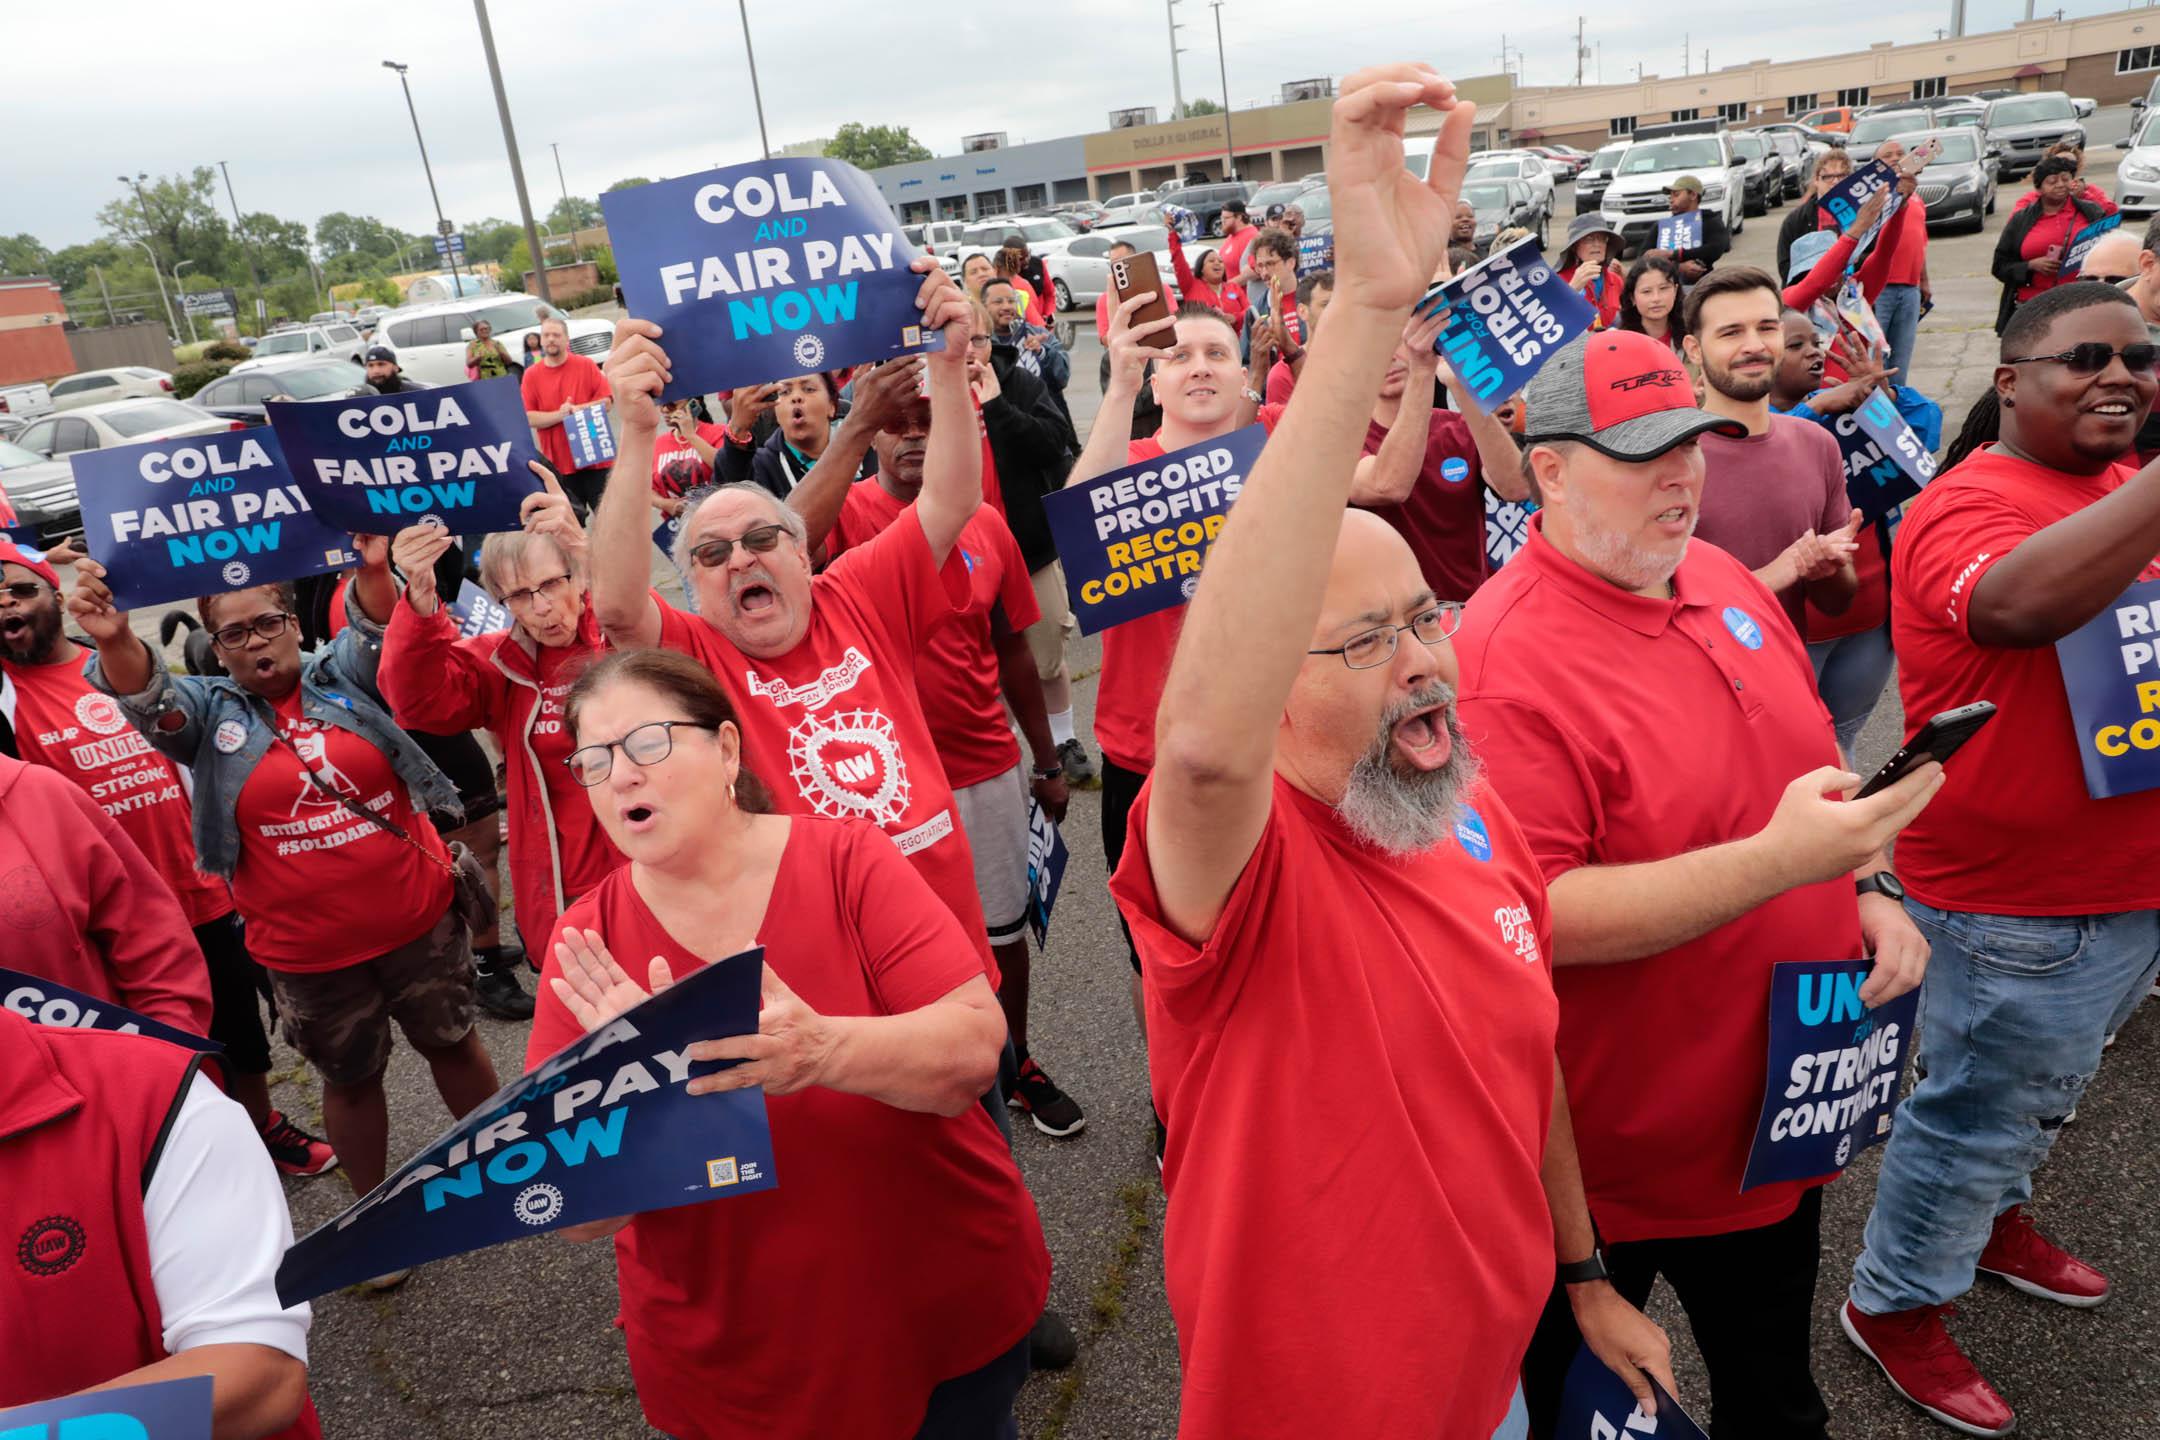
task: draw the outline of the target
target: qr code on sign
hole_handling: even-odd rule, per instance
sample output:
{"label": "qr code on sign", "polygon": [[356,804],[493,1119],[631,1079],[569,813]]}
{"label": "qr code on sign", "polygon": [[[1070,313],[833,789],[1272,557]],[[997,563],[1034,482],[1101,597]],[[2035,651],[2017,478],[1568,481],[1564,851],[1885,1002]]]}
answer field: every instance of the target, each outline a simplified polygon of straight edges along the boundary
{"label": "qr code on sign", "polygon": [[732,1185],[738,1182],[738,1172],[737,1161],[733,1156],[727,1158],[708,1161],[708,1186],[714,1188]]}
{"label": "qr code on sign", "polygon": [[922,344],[922,333],[920,327],[916,326],[903,326],[902,339],[903,346],[914,347]]}

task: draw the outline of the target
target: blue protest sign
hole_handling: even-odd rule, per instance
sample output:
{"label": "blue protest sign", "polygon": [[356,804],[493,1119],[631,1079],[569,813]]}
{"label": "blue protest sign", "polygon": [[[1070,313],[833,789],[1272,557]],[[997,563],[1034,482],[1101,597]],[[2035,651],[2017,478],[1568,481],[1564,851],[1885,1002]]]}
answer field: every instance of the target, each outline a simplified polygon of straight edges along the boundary
{"label": "blue protest sign", "polygon": [[222,1044],[131,1011],[113,1002],[80,992],[51,980],[0,967],[0,1004],[36,1024],[56,1028],[83,1028],[142,1034],[206,1054],[222,1053]]}
{"label": "blue protest sign", "polygon": [[692,1097],[684,1083],[734,1062],[693,1062],[686,1051],[696,1041],[752,1033],[757,1027],[764,950],[756,947],[694,972],[583,1037],[505,1088],[453,1126],[361,1200],[287,1250],[276,1277],[280,1302],[288,1306],[364,1278],[581,1222],[657,1210],[768,1189],[776,1183],[763,1092],[753,1088]]}
{"label": "blue protest sign", "polygon": [[453,534],[468,535],[520,529],[519,509],[524,498],[545,488],[528,463],[538,459],[518,382],[508,376],[425,390],[324,402],[274,404],[266,408],[292,470],[324,518],[359,533],[390,534],[415,523],[436,523]]}
{"label": "blue protest sign", "polygon": [[1656,1409],[1655,1415],[1644,1415],[1628,1386],[1599,1360],[1586,1344],[1579,1350],[1566,1375],[1552,1440],[1630,1440],[1637,1436],[1656,1436],[1663,1440],[1709,1440],[1699,1426],[1653,1376],[1649,1378]]}
{"label": "blue protest sign", "polygon": [[357,563],[348,531],[313,511],[308,493],[293,477],[275,433],[261,429],[83,452],[70,456],[89,553],[103,566],[117,605],[130,609],[343,569]]}
{"label": "blue protest sign", "polygon": [[[1898,177],[1896,169],[1885,160],[1875,160],[1858,169],[1819,201],[1821,210],[1828,213],[1839,231],[1849,226],[1870,198],[1877,192],[1894,184]],[[1876,223],[1856,244],[1850,264],[1856,267],[1898,206],[1901,197],[1893,195],[1886,204]]]}
{"label": "blue protest sign", "polygon": [[1669,214],[1658,219],[1656,249],[1681,251],[1698,248],[1702,245],[1703,223],[1701,211],[1697,210],[1679,214]]}
{"label": "blue protest sign", "polygon": [[1858,408],[1832,418],[1831,429],[1839,444],[1844,462],[1849,501],[1871,523],[1917,494],[1935,475],[1938,463],[1900,413],[1891,397],[1878,387]]}
{"label": "blue protest sign", "polygon": [[1073,612],[1081,633],[1088,634],[1187,602],[1195,592],[1203,562],[1264,443],[1266,430],[1258,424],[1046,494],[1042,504],[1061,560]]}
{"label": "blue protest sign", "polygon": [[514,618],[507,609],[470,580],[461,580],[456,598],[450,602],[448,609],[456,624],[459,638],[472,638],[482,635],[507,631],[513,627]]}
{"label": "blue protest sign", "polygon": [[1485,527],[1485,555],[1490,568],[1497,570],[1514,557],[1529,540],[1530,520],[1537,507],[1529,503],[1504,500],[1488,487],[1484,493]]}
{"label": "blue protest sign", "polygon": [[214,1380],[206,1374],[166,1381],[97,1391],[0,1411],[0,1440],[212,1440]]}
{"label": "blue protest sign", "polygon": [[564,422],[564,434],[576,466],[581,469],[610,464],[615,459],[617,451],[615,436],[608,418],[608,407],[605,403],[571,410]]}
{"label": "blue protest sign", "polygon": [[1330,231],[1314,235],[1300,235],[1297,244],[1296,276],[1301,279],[1316,272],[1333,269],[1334,257],[1333,235]]}
{"label": "blue protest sign", "polygon": [[660,325],[673,379],[660,398],[673,399],[943,347],[941,334],[923,331],[914,298],[923,278],[907,268],[916,255],[874,182],[854,166],[830,159],[773,159],[610,192],[601,198],[629,312]]}
{"label": "blue protest sign", "polygon": [[2056,653],[2076,730],[2078,748],[2089,795],[2097,800],[2160,787],[2160,626],[2160,578],[2136,582],[2099,616],[2056,642]]}
{"label": "blue protest sign", "polygon": [[1883,1141],[1890,1131],[1904,1057],[1914,1029],[1919,997],[1916,989],[1871,1010],[1858,998],[1871,962],[1858,960],[1781,962],[1773,966],[1766,1091],[1741,1190],[1779,1181],[1810,1179],[1841,1172],[1858,1152]]}
{"label": "blue protest sign", "polygon": [[2072,238],[2062,257],[2057,284],[2064,283],[2076,276],[2092,250],[2102,238],[2120,227],[2122,217],[2119,211],[2108,215],[2081,228]]}
{"label": "blue protest sign", "polygon": [[1427,291],[1421,310],[1436,303],[1450,306],[1449,319],[1434,344],[1481,410],[1489,414],[1521,390],[1560,348],[1593,326],[1597,312],[1550,268],[1533,237],[1526,238]]}
{"label": "blue protest sign", "polygon": [[1029,902],[1028,922],[1040,948],[1046,945],[1047,929],[1069,860],[1069,853],[1058,826],[1030,796],[1029,805]]}

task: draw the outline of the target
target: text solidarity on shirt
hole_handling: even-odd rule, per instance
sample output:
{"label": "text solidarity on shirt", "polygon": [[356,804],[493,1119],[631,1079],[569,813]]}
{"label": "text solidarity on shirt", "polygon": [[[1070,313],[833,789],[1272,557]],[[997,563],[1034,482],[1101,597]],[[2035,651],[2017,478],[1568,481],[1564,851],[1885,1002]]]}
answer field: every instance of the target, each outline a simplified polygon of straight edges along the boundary
{"label": "text solidarity on shirt", "polygon": [[116,604],[129,609],[339,570],[356,563],[347,531],[314,512],[308,492],[295,480],[275,433],[261,429],[82,452],[70,457],[90,555],[104,567]]}
{"label": "text solidarity on shirt", "polygon": [[1449,306],[1449,317],[1434,345],[1480,410],[1489,414],[1524,387],[1561,348],[1593,326],[1597,311],[1551,269],[1534,238],[1526,238],[1427,290],[1417,309],[1421,314],[1436,304]]}
{"label": "text solidarity on shirt", "polygon": [[696,1041],[752,1033],[757,1025],[764,951],[759,946],[692,973],[613,1019],[499,1091],[348,1209],[292,1246],[276,1275],[280,1303],[289,1306],[367,1277],[586,1221],[635,1214],[770,1188],[776,1184],[764,1095],[756,1088],[692,1097],[684,1083],[729,1065],[691,1060],[687,1050]]}
{"label": "text solidarity on shirt", "polygon": [[2135,582],[2099,616],[2056,642],[2057,656],[2077,734],[2078,751],[2089,796],[2102,799],[2160,787],[2160,579]]}
{"label": "text solidarity on shirt", "polygon": [[1863,960],[1781,962],[1773,966],[1765,1095],[1741,1190],[1782,1181],[1810,1179],[1842,1171],[1858,1152],[1883,1141],[1890,1132],[1904,1058],[1915,1026],[1919,995],[1916,989],[1870,1010],[1858,996],[1871,962]]}
{"label": "text solidarity on shirt", "polygon": [[942,335],[922,329],[914,298],[923,280],[907,268],[916,255],[874,182],[854,166],[828,159],[783,159],[749,163],[607,193],[601,197],[629,311],[661,326],[673,378],[660,397],[668,400],[943,347]]}
{"label": "text solidarity on shirt", "polygon": [[459,536],[521,529],[519,510],[524,498],[544,488],[528,464],[538,458],[517,380],[504,377],[421,391],[324,402],[276,404],[266,407],[281,445],[319,514],[358,533],[391,534],[412,524],[432,524]]}
{"label": "text solidarity on shirt", "polygon": [[1065,575],[1071,606],[1080,632],[1088,634],[1187,602],[1196,591],[1204,561],[1266,440],[1265,428],[1257,423],[1208,441],[1127,466],[1044,496],[1043,505]]}

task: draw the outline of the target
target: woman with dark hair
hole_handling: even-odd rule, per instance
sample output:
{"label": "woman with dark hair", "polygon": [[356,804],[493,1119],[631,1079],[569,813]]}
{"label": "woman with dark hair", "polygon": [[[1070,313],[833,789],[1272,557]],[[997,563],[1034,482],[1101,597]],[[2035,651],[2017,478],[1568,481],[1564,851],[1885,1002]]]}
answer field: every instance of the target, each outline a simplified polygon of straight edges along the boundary
{"label": "woman with dark hair", "polygon": [[1201,251],[1196,263],[1187,263],[1181,238],[1172,226],[1165,231],[1181,299],[1186,302],[1198,302],[1220,312],[1235,326],[1242,328],[1247,303],[1243,290],[1229,281],[1227,269],[1220,254],[1212,249]]}
{"label": "woman with dark hair", "polygon": [[2068,155],[2049,155],[2038,162],[2031,175],[2036,201],[2015,207],[2000,235],[1993,255],[1992,272],[2002,285],[1995,330],[2000,335],[2016,307],[2060,282],[2062,262],[2079,230],[2117,210],[2112,201],[2095,202],[2078,193],[2077,161]]}
{"label": "woman with dark hair", "polygon": [[[1047,291],[1047,276],[1040,262],[1031,256],[1024,241],[1017,236],[1009,236],[993,258],[994,277],[1010,280],[1026,302],[1024,317],[1030,324],[1049,325],[1055,321],[1054,301]],[[1032,268],[1045,283],[1040,289],[1027,272]]]}
{"label": "woman with dark hair", "polygon": [[1646,256],[1636,261],[1628,272],[1621,290],[1618,329],[1647,334],[1665,343],[1678,355],[1682,351],[1682,335],[1677,314],[1681,291],[1680,275],[1676,263],[1661,256]]}
{"label": "woman with dark hair", "polygon": [[699,1043],[692,1055],[747,1063],[689,1083],[693,1093],[762,1086],[781,1189],[568,1228],[573,1241],[614,1234],[628,1357],[648,1421],[681,1440],[790,1440],[842,1436],[979,1440],[1014,1434],[1010,1404],[1029,1371],[1028,1333],[1046,1301],[1049,1263],[1035,1210],[982,1095],[993,1085],[1006,1029],[977,947],[887,838],[867,823],[779,815],[746,761],[732,705],[708,669],[679,652],[637,649],[600,660],[573,685],[566,712],[576,745],[567,762],[609,834],[630,860],[564,914],[549,950],[528,1068],[675,979],[758,944],[766,949],[759,1033]]}
{"label": "woman with dark hair", "polygon": [[715,484],[727,484],[753,481],[784,501],[826,451],[840,408],[837,383],[830,373],[814,372],[781,380],[771,387],[774,428],[761,445],[753,445],[748,437],[731,429],[715,458]]}

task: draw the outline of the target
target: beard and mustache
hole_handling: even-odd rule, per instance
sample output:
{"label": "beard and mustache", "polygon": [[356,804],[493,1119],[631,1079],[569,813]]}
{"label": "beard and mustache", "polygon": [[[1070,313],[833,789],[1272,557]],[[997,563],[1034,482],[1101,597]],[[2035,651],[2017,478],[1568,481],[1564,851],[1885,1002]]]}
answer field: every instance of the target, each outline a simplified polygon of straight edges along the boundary
{"label": "beard and mustache", "polygon": [[[1362,842],[1393,855],[1406,856],[1430,849],[1452,833],[1465,795],[1482,771],[1458,723],[1454,687],[1437,681],[1404,697],[1382,716],[1373,741],[1352,767],[1338,811],[1354,835]],[[1403,719],[1445,705],[1444,723],[1450,746],[1449,760],[1429,772],[1403,763],[1394,755],[1394,729]]]}
{"label": "beard and mustache", "polygon": [[57,603],[46,603],[16,612],[27,624],[18,626],[0,620],[0,656],[17,664],[33,665],[49,662],[62,636],[62,620]]}

